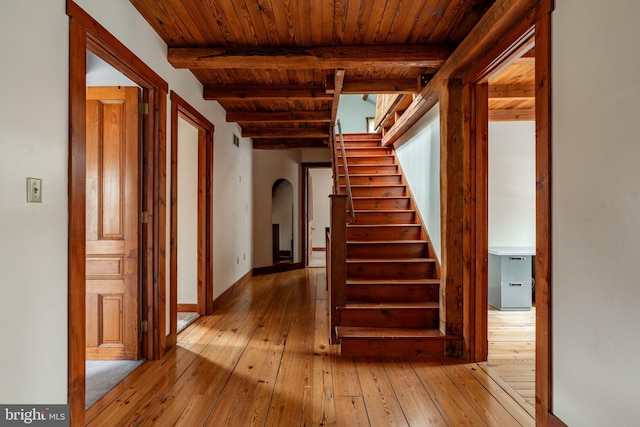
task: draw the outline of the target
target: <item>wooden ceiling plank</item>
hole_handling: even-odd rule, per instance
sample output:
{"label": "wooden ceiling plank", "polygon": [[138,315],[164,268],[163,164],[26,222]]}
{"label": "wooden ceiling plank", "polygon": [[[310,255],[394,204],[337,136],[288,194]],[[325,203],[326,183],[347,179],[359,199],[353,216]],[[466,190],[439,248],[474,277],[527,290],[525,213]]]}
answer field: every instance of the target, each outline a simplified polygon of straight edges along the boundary
{"label": "wooden ceiling plank", "polygon": [[263,139],[281,139],[285,138],[306,139],[320,139],[329,137],[329,132],[328,127],[325,129],[301,128],[265,128],[243,127],[242,132],[243,137]]}
{"label": "wooden ceiling plank", "polygon": [[258,84],[254,85],[204,85],[203,98],[206,100],[217,100],[221,99],[230,100],[267,100],[290,99],[303,99],[330,100],[334,98],[327,94],[323,85],[267,85]]}
{"label": "wooden ceiling plank", "polygon": [[239,123],[256,122],[274,123],[281,122],[305,122],[328,123],[330,122],[330,118],[329,111],[289,111],[265,112],[227,111],[227,122],[235,122]]}
{"label": "wooden ceiling plank", "polygon": [[299,47],[252,48],[245,47],[185,48],[168,48],[168,61],[176,68],[201,69],[199,68],[222,69],[234,68],[243,69],[313,69],[321,68],[334,69],[377,67],[440,67],[448,57],[450,49],[447,45],[379,45],[375,46],[336,46],[303,48]]}

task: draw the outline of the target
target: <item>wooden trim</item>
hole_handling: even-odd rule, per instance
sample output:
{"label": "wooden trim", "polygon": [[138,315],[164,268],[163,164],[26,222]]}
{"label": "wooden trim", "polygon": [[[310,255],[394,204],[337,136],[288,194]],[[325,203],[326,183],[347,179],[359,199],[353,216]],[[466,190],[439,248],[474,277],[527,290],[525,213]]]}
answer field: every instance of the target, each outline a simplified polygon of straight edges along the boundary
{"label": "wooden trim", "polygon": [[85,349],[86,345],[85,314],[86,287],[85,282],[86,214],[86,76],[86,28],[76,19],[70,19],[69,56],[69,146],[68,209],[69,213],[68,224],[68,365],[68,402],[70,406],[71,426],[83,426],[85,409]]}
{"label": "wooden trim", "polygon": [[167,349],[175,345],[177,338],[177,314],[178,310],[177,293],[177,246],[178,232],[177,228],[178,208],[178,119],[180,117],[198,129],[198,239],[197,245],[198,249],[197,269],[198,273],[198,297],[197,312],[202,315],[207,315],[213,313],[213,280],[212,263],[213,201],[213,163],[214,125],[175,92],[170,91],[171,109],[171,193],[170,256],[170,331],[168,335]]}
{"label": "wooden trim", "polygon": [[465,353],[469,361],[482,361],[487,360],[488,354],[487,320],[488,288],[488,136],[488,84],[479,84],[465,85],[465,93],[471,110],[464,113],[469,115],[470,121],[465,137],[471,142],[470,155],[470,201],[469,205],[470,223],[470,232],[465,234],[468,244],[471,258],[469,288],[465,295],[464,335],[465,339]]}
{"label": "wooden trim", "polygon": [[[308,174],[310,169],[332,168],[331,162],[311,162],[307,163],[301,163],[301,192],[300,221],[300,249],[303,254],[301,261],[304,268],[309,265],[308,253],[307,249],[309,240],[307,222],[308,224],[308,204],[309,200],[308,183]],[[326,250],[326,248],[319,249],[313,248],[313,250]]]}
{"label": "wooden trim", "polygon": [[552,236],[552,160],[551,65],[551,17],[549,12],[536,23],[536,63],[535,67],[536,105],[536,221],[536,414],[536,420],[545,420],[547,415],[552,409]]}
{"label": "wooden trim", "polygon": [[177,306],[177,312],[198,312],[199,314],[199,305],[198,303],[192,304],[184,304],[178,303]]}
{"label": "wooden trim", "polygon": [[326,252],[326,248],[324,247],[314,247],[313,246],[312,251],[325,252]]}
{"label": "wooden trim", "polygon": [[70,59],[69,90],[69,266],[68,276],[69,284],[69,374],[68,395],[70,407],[70,425],[75,426],[84,425],[85,411],[85,266],[85,189],[86,53],[87,49],[95,53],[138,85],[143,88],[143,99],[150,104],[150,113],[143,116],[142,155],[143,159],[142,186],[142,209],[149,213],[149,224],[141,228],[140,239],[140,261],[143,267],[141,277],[141,320],[146,320],[150,331],[144,334],[140,348],[141,356],[151,360],[159,358],[162,354],[165,337],[164,314],[165,264],[165,187],[166,179],[165,164],[166,92],[168,85],[155,73],[95,20],[71,0],[67,0],[67,14],[70,19],[69,55]]}
{"label": "wooden trim", "polygon": [[506,109],[502,110],[489,110],[489,121],[531,121],[535,120],[535,109]]}
{"label": "wooden trim", "polygon": [[257,267],[253,268],[252,273],[254,276],[275,273],[295,270],[304,268],[301,262],[295,263],[282,263],[269,266],[261,267]]}
{"label": "wooden trim", "polygon": [[249,282],[253,275],[253,271],[250,270],[242,277],[227,289],[219,296],[213,301],[213,312],[215,312],[218,308],[226,303],[230,299],[243,290]]}
{"label": "wooden trim", "polygon": [[[440,136],[441,168],[440,177],[442,244],[441,252],[442,256],[440,290],[440,330],[444,335],[463,336],[463,289],[467,288],[469,258],[463,245],[465,233],[465,200],[469,192],[465,180],[469,173],[466,168],[467,162],[468,141],[464,137],[464,101],[462,80],[443,80],[440,98]],[[462,352],[459,340],[449,340],[446,345],[445,354],[452,356],[460,356]]]}

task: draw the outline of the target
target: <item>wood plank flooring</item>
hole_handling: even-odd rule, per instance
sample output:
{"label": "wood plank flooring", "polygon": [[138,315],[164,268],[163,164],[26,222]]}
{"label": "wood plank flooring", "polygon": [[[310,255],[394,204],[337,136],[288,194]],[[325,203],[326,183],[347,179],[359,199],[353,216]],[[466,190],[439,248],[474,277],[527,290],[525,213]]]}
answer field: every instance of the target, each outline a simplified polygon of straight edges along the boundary
{"label": "wood plank flooring", "polygon": [[422,426],[426,425],[461,426],[533,426],[535,422],[524,401],[512,397],[512,387],[496,373],[501,363],[463,364],[453,360],[394,357],[341,357],[337,346],[329,346],[324,268],[315,268],[255,277],[213,315],[200,318],[179,335],[178,345],[161,360],[145,363],[91,408],[85,415],[89,426],[313,426]]}

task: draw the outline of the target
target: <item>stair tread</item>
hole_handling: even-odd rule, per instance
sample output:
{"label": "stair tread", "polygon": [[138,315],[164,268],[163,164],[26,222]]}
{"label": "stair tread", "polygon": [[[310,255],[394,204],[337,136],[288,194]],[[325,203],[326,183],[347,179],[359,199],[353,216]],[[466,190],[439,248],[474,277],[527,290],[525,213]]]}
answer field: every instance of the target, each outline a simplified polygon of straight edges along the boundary
{"label": "stair tread", "polygon": [[338,337],[343,338],[355,337],[387,339],[400,338],[447,339],[459,339],[460,337],[442,334],[438,329],[397,328],[360,327],[353,327],[337,326],[336,330]]}
{"label": "stair tread", "polygon": [[415,213],[415,209],[356,209],[355,212],[358,213]]}
{"label": "stair tread", "polygon": [[347,302],[344,307],[339,307],[339,309],[351,309],[355,310],[368,309],[409,309],[413,308],[420,309],[439,309],[439,302],[417,302],[414,301],[410,302]]}
{"label": "stair tread", "polygon": [[371,240],[366,241],[356,240],[348,240],[346,244],[360,244],[365,245],[388,244],[428,244],[428,241],[424,240],[379,240],[375,241]]}
{"label": "stair tread", "polygon": [[362,285],[366,284],[377,285],[399,285],[422,284],[440,284],[440,279],[436,278],[408,279],[363,279],[351,278],[346,280],[346,285]]}
{"label": "stair tread", "polygon": [[422,257],[420,258],[395,258],[387,259],[365,258],[347,258],[347,263],[360,262],[383,263],[390,263],[403,262],[407,263],[430,262],[436,262],[433,258]]}

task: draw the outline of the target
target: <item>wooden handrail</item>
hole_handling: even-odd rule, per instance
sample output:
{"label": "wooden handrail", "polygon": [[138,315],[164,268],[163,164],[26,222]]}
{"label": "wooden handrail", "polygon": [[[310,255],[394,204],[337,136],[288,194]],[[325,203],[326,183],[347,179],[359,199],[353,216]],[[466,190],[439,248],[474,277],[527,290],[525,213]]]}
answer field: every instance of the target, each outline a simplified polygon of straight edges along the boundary
{"label": "wooden handrail", "polygon": [[[341,152],[342,156],[342,160],[344,172],[346,192],[349,204],[350,219],[349,222],[353,222],[355,219],[355,213],[352,192],[350,182],[350,178],[348,169],[346,152],[345,148],[344,141],[340,120],[337,120],[336,124],[338,128],[338,133]],[[337,158],[336,161],[336,176],[338,176],[338,171]]]}

